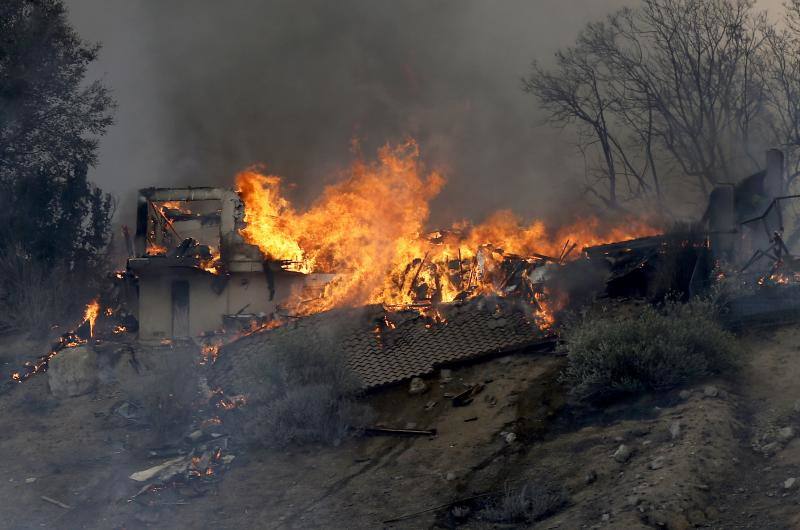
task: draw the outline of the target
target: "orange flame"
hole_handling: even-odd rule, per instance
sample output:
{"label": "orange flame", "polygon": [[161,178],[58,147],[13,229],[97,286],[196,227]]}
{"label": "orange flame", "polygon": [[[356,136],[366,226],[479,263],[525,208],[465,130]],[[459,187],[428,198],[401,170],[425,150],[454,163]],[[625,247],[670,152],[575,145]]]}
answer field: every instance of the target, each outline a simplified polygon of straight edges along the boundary
{"label": "orange flame", "polygon": [[84,314],[84,322],[89,322],[90,330],[90,337],[93,337],[93,331],[96,320],[99,314],[100,308],[99,299],[94,299],[87,305]]}
{"label": "orange flame", "polygon": [[245,205],[243,236],[246,241],[257,246],[269,259],[285,261],[288,269],[304,272],[337,273],[336,278],[326,285],[322,297],[295,303],[299,314],[313,313],[337,306],[376,303],[405,306],[414,303],[418,286],[436,293],[437,301],[450,302],[467,289],[476,294],[512,288],[499,280],[502,258],[512,254],[533,260],[577,258],[582,247],[656,234],[657,230],[640,221],[626,221],[623,226],[605,228],[597,218],[584,219],[555,231],[548,230],[541,220],[526,223],[509,211],[499,211],[480,224],[473,226],[465,222],[454,225],[451,230],[423,235],[430,209],[429,202],[444,188],[444,178],[437,172],[424,173],[416,143],[409,141],[397,147],[386,146],[380,149],[375,162],[355,161],[341,182],[327,187],[320,198],[306,211],[298,212],[281,193],[281,179],[250,169],[236,176],[236,185]]}
{"label": "orange flame", "polygon": [[200,263],[200,267],[204,270],[213,274],[219,274],[218,266],[220,258],[220,252],[216,249],[212,247],[208,247],[212,256],[208,259]]}
{"label": "orange flame", "polygon": [[167,249],[165,246],[150,242],[148,242],[146,250],[146,255],[151,256],[161,256],[167,254]]}

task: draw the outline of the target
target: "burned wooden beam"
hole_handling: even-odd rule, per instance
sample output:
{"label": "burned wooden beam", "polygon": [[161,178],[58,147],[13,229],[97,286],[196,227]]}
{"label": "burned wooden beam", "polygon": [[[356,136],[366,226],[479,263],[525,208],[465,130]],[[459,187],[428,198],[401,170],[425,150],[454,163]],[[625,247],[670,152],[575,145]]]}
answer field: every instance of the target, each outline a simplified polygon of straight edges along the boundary
{"label": "burned wooden beam", "polygon": [[379,427],[369,427],[364,429],[365,434],[374,435],[386,435],[409,436],[437,436],[437,430],[435,429],[426,430],[422,429],[407,429],[395,428]]}
{"label": "burned wooden beam", "polygon": [[479,383],[469,387],[464,391],[457,395],[452,398],[452,405],[455,407],[460,407],[468,405],[473,401],[473,397],[482,391],[485,387],[485,384]]}
{"label": "burned wooden beam", "polygon": [[588,247],[584,247],[583,251],[589,258],[616,253],[623,253],[633,251],[643,251],[657,248],[665,241],[665,237],[662,235],[650,236],[624,241]]}

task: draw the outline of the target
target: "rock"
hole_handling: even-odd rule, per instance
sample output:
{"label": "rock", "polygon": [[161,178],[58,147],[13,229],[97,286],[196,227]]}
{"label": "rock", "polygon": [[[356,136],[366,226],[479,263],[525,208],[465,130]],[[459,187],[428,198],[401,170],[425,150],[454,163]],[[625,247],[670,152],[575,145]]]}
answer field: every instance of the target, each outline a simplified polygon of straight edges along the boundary
{"label": "rock", "polygon": [[611,518],[611,517],[609,513],[604,513],[603,515],[602,513],[601,520],[604,522],[609,522]]}
{"label": "rock", "polygon": [[445,478],[446,481],[452,481],[456,479],[456,476],[454,472],[451,471],[446,473]]}
{"label": "rock", "polygon": [[97,385],[97,356],[93,349],[87,345],[63,349],[49,361],[47,373],[48,377],[48,383],[51,393],[55,396],[61,398],[72,397],[82,395],[92,391]]}
{"label": "rock", "polygon": [[679,438],[681,434],[681,424],[679,420],[674,420],[676,421],[671,422],[668,428],[670,435],[672,440],[675,440]]}
{"label": "rock", "polygon": [[422,394],[428,391],[428,386],[422,379],[418,377],[414,377],[411,381],[409,387],[409,395],[417,395]]}
{"label": "rock", "polygon": [[630,506],[634,507],[644,502],[644,498],[642,496],[635,494],[627,496],[626,499],[626,504]]}
{"label": "rock", "polygon": [[203,437],[204,433],[202,430],[196,430],[192,432],[186,437],[191,441],[194,442],[199,440]]}
{"label": "rock", "polygon": [[589,470],[589,471],[586,475],[584,480],[587,485],[594,483],[597,479],[597,474],[595,470]]}
{"label": "rock", "polygon": [[790,477],[784,481],[783,486],[784,489],[789,490],[795,488],[797,484],[797,479],[793,477]]}
{"label": "rock", "polygon": [[761,452],[767,455],[772,455],[779,451],[782,447],[779,442],[772,442],[767,444],[766,444],[761,447]]}
{"label": "rock", "polygon": [[508,432],[510,433],[506,433],[505,437],[505,441],[510,444],[511,443],[513,443],[516,439],[516,434],[512,432]]}
{"label": "rock", "polygon": [[134,519],[142,523],[146,524],[150,524],[158,522],[159,518],[159,512],[153,511],[140,511],[134,514]]}
{"label": "rock", "polygon": [[34,477],[30,477],[25,479],[25,483],[30,484],[30,483],[34,483],[37,479]]}
{"label": "rock", "polygon": [[625,435],[633,437],[643,437],[650,434],[651,430],[649,428],[645,428],[637,427],[638,428],[633,428],[626,431]]}
{"label": "rock", "polygon": [[145,482],[157,476],[162,472],[171,468],[180,466],[184,468],[188,466],[188,458],[183,456],[178,456],[178,457],[165,461],[160,464],[144,470],[131,474],[129,478],[138,482]]}
{"label": "rock", "polygon": [[118,415],[123,418],[127,420],[137,420],[139,415],[138,407],[134,404],[128,401],[123,401],[125,402],[120,403],[117,407],[113,409],[113,413]]}
{"label": "rock", "polygon": [[680,399],[685,400],[683,401],[687,400],[691,397],[692,393],[690,390],[681,390],[679,394]]}
{"label": "rock", "polygon": [[686,517],[681,514],[674,514],[669,516],[666,523],[666,527],[672,530],[686,530],[690,528],[690,524]]}
{"label": "rock", "polygon": [[628,461],[632,455],[632,451],[627,445],[621,444],[613,454],[612,456],[616,461],[620,463],[624,463]]}
{"label": "rock", "polygon": [[718,396],[719,395],[719,391],[715,386],[711,385],[708,385],[704,387],[703,392],[705,397],[713,398]]}
{"label": "rock", "polygon": [[648,468],[651,470],[657,470],[663,468],[665,464],[665,459],[663,456],[659,456],[653,460],[648,464]]}
{"label": "rock", "polygon": [[688,519],[691,524],[695,526],[704,526],[707,522],[707,518],[704,512],[700,508],[696,508],[691,510],[687,513]]}
{"label": "rock", "polygon": [[792,426],[787,426],[779,429],[776,435],[778,441],[785,443],[791,440],[795,436],[795,432]]}

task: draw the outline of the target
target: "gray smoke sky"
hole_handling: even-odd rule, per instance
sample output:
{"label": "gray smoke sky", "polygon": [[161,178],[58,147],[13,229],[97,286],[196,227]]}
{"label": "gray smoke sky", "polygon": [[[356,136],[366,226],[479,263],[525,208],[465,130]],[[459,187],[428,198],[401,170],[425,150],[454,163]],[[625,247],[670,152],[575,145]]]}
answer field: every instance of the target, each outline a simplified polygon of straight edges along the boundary
{"label": "gray smoke sky", "polygon": [[[303,202],[311,199],[351,161],[350,141],[359,138],[365,155],[372,155],[377,146],[410,136],[418,140],[426,164],[444,170],[449,183],[434,204],[433,225],[463,218],[478,220],[497,208],[509,208],[525,216],[542,216],[574,209],[571,200],[583,165],[572,147],[572,135],[543,125],[534,100],[520,91],[520,82],[533,59],[547,62],[557,48],[570,44],[583,24],[631,2],[624,0],[420,0],[397,2],[362,0],[187,1],[67,0],[71,21],[84,39],[101,42],[104,50],[90,75],[104,78],[119,102],[117,122],[101,142],[100,161],[92,179],[120,198],[123,217],[132,211],[133,190],[143,186],[196,185],[232,185],[234,173],[251,164],[263,161],[269,171],[295,183],[294,196]],[[777,9],[782,0],[761,0],[759,7]]]}

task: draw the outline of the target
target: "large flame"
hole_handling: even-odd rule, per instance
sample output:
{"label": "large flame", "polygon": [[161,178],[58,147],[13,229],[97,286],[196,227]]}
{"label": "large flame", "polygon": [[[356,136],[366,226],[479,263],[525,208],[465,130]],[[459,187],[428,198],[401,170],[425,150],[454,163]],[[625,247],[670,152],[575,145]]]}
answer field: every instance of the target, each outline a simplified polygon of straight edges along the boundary
{"label": "large flame", "polygon": [[388,270],[415,254],[409,250],[422,232],[429,215],[429,201],[442,189],[444,178],[435,172],[423,177],[416,143],[408,142],[398,147],[384,147],[379,151],[377,162],[369,163],[359,160],[353,164],[346,180],[327,188],[320,199],[304,213],[297,212],[280,193],[280,178],[272,176],[264,176],[252,170],[237,175],[237,185],[245,204],[245,227],[243,234],[248,242],[256,245],[271,259],[292,261],[294,270],[343,273],[335,282],[331,283],[315,310],[323,310],[339,304],[356,305],[372,301]]}
{"label": "large flame", "polygon": [[466,289],[474,293],[496,290],[497,285],[487,280],[496,256],[551,257],[558,260],[567,256],[578,257],[581,247],[655,234],[656,230],[644,223],[626,221],[623,227],[604,228],[596,218],[584,219],[552,232],[540,221],[525,223],[510,211],[499,211],[480,224],[473,226],[465,222],[454,225],[451,230],[424,234],[430,211],[429,203],[441,190],[446,180],[437,172],[424,173],[416,143],[409,141],[397,147],[386,146],[380,149],[375,162],[356,161],[342,181],[326,188],[321,197],[306,211],[299,212],[282,194],[280,177],[263,174],[253,168],[237,175],[236,184],[245,206],[243,235],[248,242],[257,246],[269,259],[286,261],[285,266],[295,271],[338,273],[337,279],[327,285],[324,296],[306,303],[301,312],[312,313],[336,306],[381,303],[388,305],[408,305],[415,301],[414,285],[425,284],[438,293],[438,301],[451,301]]}

